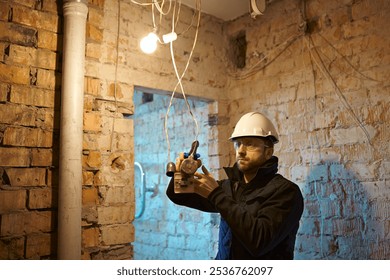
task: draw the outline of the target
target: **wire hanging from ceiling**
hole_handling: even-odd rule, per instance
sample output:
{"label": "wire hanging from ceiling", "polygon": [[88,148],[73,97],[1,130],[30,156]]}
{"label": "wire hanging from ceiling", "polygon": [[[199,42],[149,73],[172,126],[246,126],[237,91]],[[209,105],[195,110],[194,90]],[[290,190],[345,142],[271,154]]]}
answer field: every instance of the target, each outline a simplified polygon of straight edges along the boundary
{"label": "wire hanging from ceiling", "polygon": [[[184,99],[189,114],[193,120],[195,129],[194,141],[197,141],[199,133],[199,127],[198,122],[192,110],[186,95],[183,83],[183,78],[187,71],[196,45],[198,37],[200,23],[201,9],[201,0],[195,0],[195,9],[190,23],[181,33],[177,33],[176,29],[179,22],[181,10],[181,0],[155,0],[143,2],[131,0],[132,3],[139,5],[152,7],[152,16],[153,32],[156,36],[159,43],[164,44],[169,44],[170,50],[170,54],[175,75],[177,79],[177,82],[172,92],[168,107],[165,115],[164,124],[164,129],[167,145],[168,161],[170,161],[170,150],[171,150],[169,137],[168,124],[168,119],[171,107],[172,107],[177,88],[180,87],[181,93]],[[190,30],[194,25],[194,20],[197,14],[197,22],[195,26],[195,33],[192,46],[183,71],[180,73],[177,66],[174,54],[174,40],[165,40],[168,38],[176,38]],[[163,40],[161,40],[159,36],[157,36],[160,31],[163,17],[170,15],[171,13],[171,33],[162,36]],[[158,23],[155,14],[156,12],[159,17]]]}
{"label": "wire hanging from ceiling", "polygon": [[[180,86],[182,94],[187,106],[188,111],[192,118],[194,122],[195,128],[195,136],[194,141],[197,141],[199,133],[199,126],[197,121],[192,111],[185,92],[182,82],[182,80],[189,66],[197,41],[200,23],[201,9],[201,0],[196,0],[196,10],[198,15],[196,29],[192,47],[189,55],[184,69],[181,75],[179,75],[174,55],[173,42],[170,42],[170,49],[171,57],[175,72],[178,81],[172,93],[165,117],[164,126],[167,144],[168,159],[169,163],[171,161],[170,152],[171,147],[170,146],[168,127],[168,118],[171,106],[172,106],[177,87]],[[172,20],[172,28],[174,28],[174,22],[175,20],[173,15]]]}

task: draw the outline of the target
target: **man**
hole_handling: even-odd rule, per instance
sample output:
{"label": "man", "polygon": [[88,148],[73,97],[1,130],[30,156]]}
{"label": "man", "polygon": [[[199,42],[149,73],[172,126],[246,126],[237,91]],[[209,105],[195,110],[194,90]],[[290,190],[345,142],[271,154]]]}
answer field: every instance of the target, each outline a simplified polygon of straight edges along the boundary
{"label": "man", "polygon": [[[217,212],[221,214],[218,251],[216,259],[293,259],[295,241],[300,219],[303,211],[303,198],[298,186],[277,173],[278,165],[278,158],[273,155],[274,150],[273,146],[279,141],[277,132],[269,119],[257,112],[251,112],[241,117],[236,126],[230,138],[234,145],[236,152],[236,162],[233,167],[224,168],[228,178],[217,182],[209,173],[206,168],[202,166],[203,173],[195,173],[193,184],[194,193],[175,193],[173,179],[167,188],[167,195],[174,203],[208,212]],[[180,164],[184,159],[182,155],[177,162],[177,170],[180,170]]]}

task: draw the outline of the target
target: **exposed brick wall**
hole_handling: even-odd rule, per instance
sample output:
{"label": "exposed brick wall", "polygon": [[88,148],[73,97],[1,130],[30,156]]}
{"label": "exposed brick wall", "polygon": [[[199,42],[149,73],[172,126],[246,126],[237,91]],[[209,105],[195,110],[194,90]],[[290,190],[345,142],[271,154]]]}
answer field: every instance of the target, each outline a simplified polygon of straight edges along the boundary
{"label": "exposed brick wall", "polygon": [[58,149],[58,127],[54,117],[56,113],[56,99],[60,90],[59,71],[58,35],[61,29],[59,17],[55,1],[35,5],[37,1],[0,1],[0,83],[1,87],[0,102],[0,173],[1,177],[0,194],[0,259],[25,259],[54,258],[56,250],[56,220]]}
{"label": "exposed brick wall", "polygon": [[[60,96],[61,91],[62,13],[62,1],[16,1],[0,1],[0,173],[1,177],[0,196],[0,259],[39,259],[56,258],[58,165],[59,158],[58,151]],[[145,26],[150,27],[151,19],[150,10],[121,0],[120,18],[118,22],[118,0],[90,0],[88,4],[85,74],[84,109],[82,243],[82,259],[133,259],[134,227],[132,223],[134,216],[133,165],[133,120],[125,117],[133,114],[133,89],[135,85],[171,90],[175,86],[174,71],[169,60],[169,49],[166,45],[153,56],[141,55],[138,45],[139,38],[145,34]],[[226,80],[217,76],[223,67],[218,51],[218,46],[212,48],[214,55],[210,57],[204,55],[210,48],[194,54],[193,64],[195,69],[191,69],[185,80],[193,95],[201,96],[206,91],[217,97]],[[186,61],[194,33],[192,28],[183,39],[183,43],[178,45],[178,66],[182,67]],[[221,38],[222,23],[207,16],[204,23],[211,26],[210,31],[201,31],[199,37],[214,36]],[[187,21],[192,15],[191,9],[182,8],[182,20]],[[206,70],[213,70],[213,78],[206,75]],[[200,61],[214,61],[208,67]],[[223,44],[223,40],[218,40],[218,44]]]}
{"label": "exposed brick wall", "polygon": [[[225,24],[207,15],[203,15],[197,46],[188,71],[183,80],[187,92],[194,96],[215,100],[213,112],[217,124],[210,129],[209,156],[210,169],[219,177],[224,176],[221,167],[232,163],[233,157],[227,140],[239,116],[250,110],[262,110],[276,123],[281,139],[276,151],[281,163],[280,172],[300,185],[305,195],[306,207],[297,242],[296,258],[305,259],[389,258],[389,149],[389,54],[389,25],[386,15],[390,13],[387,1],[336,1],[308,0],[306,12],[310,33],[283,44],[297,32],[302,21],[301,7],[296,0],[272,1],[264,15],[254,20],[246,16]],[[38,1],[0,1],[0,259],[39,259],[56,258],[56,242],[58,170],[58,147],[61,76],[62,30],[62,6],[56,0]],[[134,114],[133,97],[134,85],[171,91],[176,84],[168,46],[160,46],[155,54],[147,56],[138,51],[138,40],[152,29],[150,10],[121,0],[118,38],[118,2],[114,0],[89,0],[88,8],[85,74],[83,168],[83,198],[82,259],[133,259],[134,226],[133,153],[133,121],[126,116]],[[245,30],[247,45],[246,67],[237,72],[229,59],[229,39]],[[190,29],[175,45],[177,66],[182,70],[192,45],[194,29]],[[346,108],[325,73],[320,69],[316,49],[351,107]],[[183,7],[181,23],[188,24],[192,16],[192,10]],[[372,146],[368,144],[365,133],[352,117],[351,109],[368,132]],[[262,58],[267,59],[257,65],[263,69],[252,75],[250,69]],[[307,41],[310,34],[316,47]],[[317,61],[311,59],[309,48]],[[163,23],[169,23],[169,16]]]}
{"label": "exposed brick wall", "polygon": [[[280,173],[299,184],[304,194],[306,206],[297,239],[296,258],[303,259],[389,259],[389,225],[389,158],[390,152],[388,143],[389,109],[389,45],[390,33],[387,17],[390,7],[388,1],[329,1],[307,0],[306,12],[308,29],[306,35],[298,37],[291,45],[283,44],[298,32],[303,19],[301,1],[274,1],[267,9],[265,15],[253,21],[243,18],[228,24],[226,30],[228,36],[232,36],[241,30],[245,30],[247,41],[247,64],[245,69],[238,71],[233,69],[229,86],[231,122],[232,127],[244,112],[259,110],[265,113],[276,123],[280,136],[280,142],[276,147],[276,154],[280,160]],[[355,121],[351,111],[356,115],[370,138],[370,144],[362,127]],[[259,71],[249,71],[261,59],[265,59],[258,65]],[[316,49],[326,67],[322,68]],[[330,77],[334,80],[339,89],[335,89]]]}

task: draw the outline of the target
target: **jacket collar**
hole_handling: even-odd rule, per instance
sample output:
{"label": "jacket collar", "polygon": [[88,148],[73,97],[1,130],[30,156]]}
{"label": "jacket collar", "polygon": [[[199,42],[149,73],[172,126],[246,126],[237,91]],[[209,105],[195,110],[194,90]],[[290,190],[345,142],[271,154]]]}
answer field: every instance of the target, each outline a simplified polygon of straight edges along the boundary
{"label": "jacket collar", "polygon": [[[249,183],[245,183],[243,179],[243,173],[238,169],[237,164],[234,164],[233,167],[228,167],[224,169],[228,177],[231,181],[236,187],[243,187],[248,190],[247,195],[247,201],[254,199],[262,195],[264,187],[274,176],[278,169],[278,158],[275,156],[273,156],[262,166],[258,170],[256,175]],[[232,190],[230,188],[230,193]],[[273,189],[269,190],[274,191]]]}
{"label": "jacket collar", "polygon": [[[259,168],[255,177],[247,185],[251,185],[252,182],[256,182],[260,179],[266,177],[264,176],[272,175],[276,174],[276,173],[278,169],[278,159],[276,156],[272,156],[269,160],[265,162],[263,166],[259,167]],[[236,163],[231,167],[224,167],[224,169],[228,177],[231,181],[234,181],[243,182],[243,174],[238,168],[237,163]]]}

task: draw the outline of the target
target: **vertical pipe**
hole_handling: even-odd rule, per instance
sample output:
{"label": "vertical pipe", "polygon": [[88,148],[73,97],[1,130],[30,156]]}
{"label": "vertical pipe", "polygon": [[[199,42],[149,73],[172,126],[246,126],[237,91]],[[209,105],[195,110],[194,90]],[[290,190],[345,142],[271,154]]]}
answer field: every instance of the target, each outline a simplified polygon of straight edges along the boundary
{"label": "vertical pipe", "polygon": [[84,74],[85,48],[86,20],[88,11],[87,0],[64,0],[63,8],[64,22],[63,53],[62,82],[61,105],[60,136],[59,188],[58,196],[58,259],[70,260],[75,259],[81,259],[81,213],[82,203],[81,199],[82,195],[82,150],[83,130]]}

